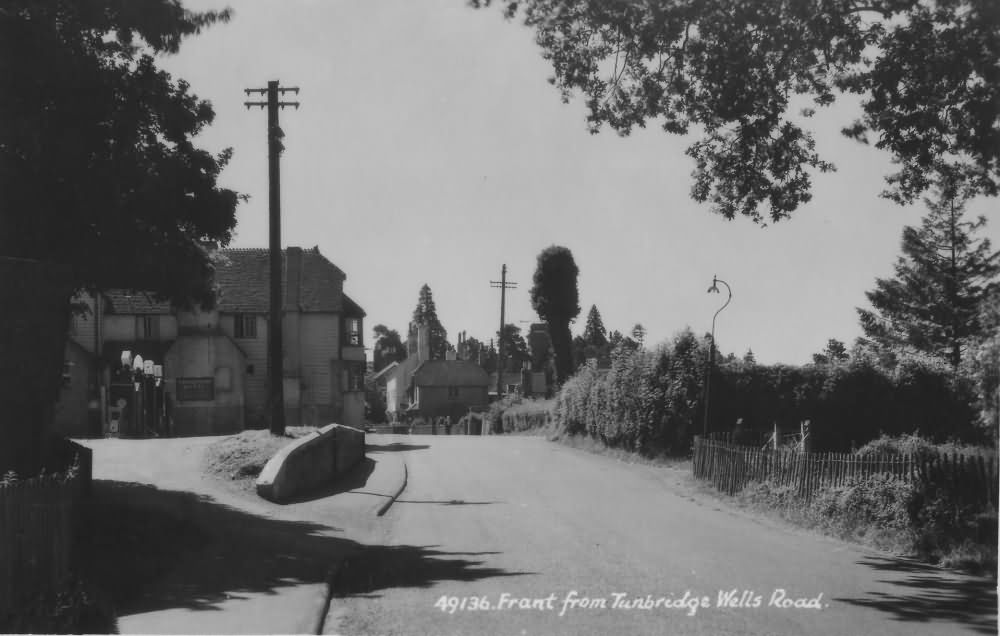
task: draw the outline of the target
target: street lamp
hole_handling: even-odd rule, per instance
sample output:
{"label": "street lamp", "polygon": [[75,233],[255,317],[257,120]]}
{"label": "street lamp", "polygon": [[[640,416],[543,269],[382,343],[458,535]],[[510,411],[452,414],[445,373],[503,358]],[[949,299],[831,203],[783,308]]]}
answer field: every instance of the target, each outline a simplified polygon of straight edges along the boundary
{"label": "street lamp", "polygon": [[721,293],[717,285],[719,282],[726,287],[728,295],[726,302],[716,311],[713,317],[710,343],[709,364],[705,383],[704,400],[704,429],[703,434],[707,438],[708,434],[709,422],[710,388],[712,372],[714,368],[715,360],[715,327],[716,319],[720,312],[727,307],[732,298],[732,294],[730,286],[724,281],[713,275],[713,281],[711,287],[706,291],[709,293]]}

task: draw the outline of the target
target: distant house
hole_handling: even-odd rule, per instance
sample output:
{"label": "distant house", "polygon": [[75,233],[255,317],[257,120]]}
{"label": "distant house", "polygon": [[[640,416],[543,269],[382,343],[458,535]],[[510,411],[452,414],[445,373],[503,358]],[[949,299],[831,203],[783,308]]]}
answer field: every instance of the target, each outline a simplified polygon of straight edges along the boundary
{"label": "distant house", "polygon": [[[80,299],[89,309],[86,315],[74,317],[67,353],[69,381],[57,408],[57,425],[65,434],[178,435],[220,434],[267,426],[270,365],[268,359],[269,253],[267,249],[222,249],[215,276],[219,294],[214,310],[180,311],[145,294],[114,290]],[[283,358],[281,368],[287,425],[319,425],[336,422],[359,427],[363,425],[365,359],[363,337],[364,311],[342,291],[346,275],[316,249],[290,247],[283,251]],[[152,361],[163,370],[159,388],[152,380],[137,387],[128,373],[123,373],[121,360],[123,351]],[[82,382],[87,384],[85,401],[78,396]]]}
{"label": "distant house", "polygon": [[387,414],[391,421],[399,421],[416,417],[428,417],[449,416],[454,422],[471,408],[487,405],[488,374],[478,365],[470,361],[455,359],[453,355],[444,360],[430,360],[428,331],[426,326],[419,326],[410,330],[412,334],[408,342],[408,356],[386,373],[386,396]]}

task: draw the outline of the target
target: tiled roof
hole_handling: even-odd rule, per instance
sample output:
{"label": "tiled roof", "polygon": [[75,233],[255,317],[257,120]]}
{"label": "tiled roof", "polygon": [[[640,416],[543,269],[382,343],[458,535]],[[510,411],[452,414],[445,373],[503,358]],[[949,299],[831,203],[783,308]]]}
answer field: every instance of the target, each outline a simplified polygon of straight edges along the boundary
{"label": "tiled roof", "polygon": [[423,362],[414,372],[413,381],[418,386],[488,386],[489,377],[486,371],[471,361],[459,360],[432,360]]}
{"label": "tiled roof", "polygon": [[364,318],[366,314],[358,304],[345,294],[343,294],[343,312],[345,316],[356,317]]}
{"label": "tiled roof", "polygon": [[[286,309],[294,309],[296,305],[304,312],[340,312],[344,306],[342,288],[346,275],[319,252],[318,247],[306,250],[292,247],[283,250],[283,276],[282,287]],[[218,252],[224,257],[216,269],[216,281],[220,289],[218,307],[220,311],[233,312],[266,313],[269,309],[270,277],[269,250],[264,248],[245,249],[222,249]]]}
{"label": "tiled roof", "polygon": [[161,314],[170,314],[172,310],[169,301],[157,302],[151,294],[141,291],[131,291],[114,289],[103,292],[108,304],[108,312],[118,314],[138,314],[142,315]]}

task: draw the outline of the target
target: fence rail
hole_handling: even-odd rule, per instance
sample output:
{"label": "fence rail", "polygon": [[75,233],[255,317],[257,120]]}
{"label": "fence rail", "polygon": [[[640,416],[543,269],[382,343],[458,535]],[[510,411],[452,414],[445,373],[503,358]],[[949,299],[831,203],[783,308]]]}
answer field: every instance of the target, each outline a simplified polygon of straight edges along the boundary
{"label": "fence rail", "polygon": [[844,486],[853,481],[873,476],[884,476],[909,483],[920,483],[946,487],[964,502],[975,504],[990,504],[996,509],[998,496],[998,457],[969,456],[958,454],[940,454],[932,456],[860,455],[849,453],[809,453],[744,446],[725,440],[696,437],[694,442],[693,467],[694,476],[712,482],[718,490],[734,495],[749,483],[769,481],[780,486],[793,487],[799,497],[810,499],[819,488]]}

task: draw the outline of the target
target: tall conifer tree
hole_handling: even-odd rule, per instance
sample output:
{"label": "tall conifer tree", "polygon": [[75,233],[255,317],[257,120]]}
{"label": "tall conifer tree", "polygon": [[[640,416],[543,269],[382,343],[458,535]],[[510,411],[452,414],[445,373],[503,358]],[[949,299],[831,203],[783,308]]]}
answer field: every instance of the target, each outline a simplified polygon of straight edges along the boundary
{"label": "tall conifer tree", "polygon": [[988,238],[976,239],[975,234],[987,223],[984,217],[968,220],[963,218],[965,194],[952,188],[943,188],[935,201],[924,199],[929,211],[919,227],[905,226],[902,238],[902,253],[895,265],[895,276],[887,279],[877,279],[875,289],[866,294],[874,310],[858,309],[862,328],[867,339],[882,350],[891,352],[908,348],[944,359],[955,368],[960,364],[967,342],[981,334],[980,306],[990,291],[998,286],[997,278],[1000,273],[1000,252],[993,252]]}
{"label": "tall conifer tree", "polygon": [[443,359],[450,346],[447,340],[447,332],[438,318],[430,286],[425,284],[420,288],[418,302],[413,313],[411,329],[421,325],[429,326],[429,352],[431,360]]}

